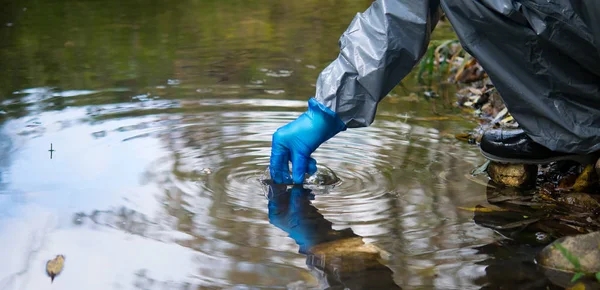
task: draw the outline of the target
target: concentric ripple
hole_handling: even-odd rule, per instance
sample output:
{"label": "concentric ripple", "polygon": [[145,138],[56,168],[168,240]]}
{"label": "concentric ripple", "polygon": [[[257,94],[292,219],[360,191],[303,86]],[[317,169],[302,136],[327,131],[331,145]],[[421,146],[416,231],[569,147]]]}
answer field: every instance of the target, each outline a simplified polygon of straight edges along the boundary
{"label": "concentric ripple", "polygon": [[[51,104],[33,106],[28,109],[39,113],[34,120],[29,117],[15,118],[5,123],[3,131],[16,144],[23,144],[15,161],[3,171],[10,172],[12,192],[22,192],[31,201],[16,207],[26,212],[32,203],[57,216],[63,234],[56,233],[56,239],[67,239],[87,233],[103,243],[90,246],[97,260],[115,244],[123,248],[117,259],[146,261],[144,265],[133,263],[123,271],[166,285],[191,285],[223,288],[244,285],[263,287],[279,287],[294,281],[313,284],[320,278],[308,274],[312,266],[307,265],[302,248],[304,244],[289,222],[304,224],[321,224],[332,228],[327,232],[352,233],[388,252],[388,266],[394,273],[395,283],[415,283],[413,274],[428,266],[419,263],[425,256],[435,265],[441,265],[433,251],[458,249],[467,244],[489,239],[489,231],[474,229],[470,220],[455,211],[457,205],[473,202],[481,185],[467,182],[463,178],[480,160],[475,150],[444,135],[448,124],[425,123],[403,115],[395,116],[384,110],[385,118],[366,128],[347,130],[322,145],[313,155],[320,165],[328,166],[341,180],[326,190],[310,188],[295,201],[280,208],[276,201],[267,199],[261,178],[269,164],[271,137],[275,130],[293,120],[305,109],[306,102],[263,99],[207,98],[141,98],[136,94],[135,103],[108,103],[89,106],[73,106],[54,113]],[[127,95],[127,91],[91,92],[60,92],[38,89],[22,92],[25,104],[35,100],[44,102],[58,96],[75,100],[112,94]],[[151,254],[135,250],[139,246],[172,253],[174,259],[171,271],[141,256]],[[56,159],[44,161],[32,169],[31,164],[41,156],[38,151],[49,143],[56,144]],[[73,256],[81,254],[86,248],[76,242],[69,242]],[[124,244],[127,235],[142,238]],[[281,209],[288,217],[280,220]],[[33,181],[28,178],[32,174],[39,176]],[[185,268],[175,266],[179,260]]]}

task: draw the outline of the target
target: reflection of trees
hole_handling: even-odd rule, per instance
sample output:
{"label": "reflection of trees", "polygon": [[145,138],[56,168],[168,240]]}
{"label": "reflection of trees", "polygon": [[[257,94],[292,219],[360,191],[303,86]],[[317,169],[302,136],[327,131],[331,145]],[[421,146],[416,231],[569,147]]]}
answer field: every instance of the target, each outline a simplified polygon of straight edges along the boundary
{"label": "reflection of trees", "polygon": [[2,24],[9,22],[14,26],[1,28],[4,44],[0,50],[0,61],[5,69],[0,71],[1,97],[9,96],[13,91],[27,87],[56,86],[66,89],[79,88],[93,89],[117,87],[142,88],[166,84],[167,79],[177,78],[186,81],[194,77],[194,84],[200,86],[224,82],[230,84],[245,84],[259,74],[258,68],[264,67],[276,69],[283,68],[304,72],[292,78],[276,80],[280,86],[293,95],[308,95],[314,90],[309,86],[297,86],[299,77],[309,84],[314,82],[318,70],[305,69],[306,64],[322,67],[337,55],[337,39],[357,11],[363,10],[370,4],[347,0],[333,2],[313,1],[227,1],[154,1],[135,1],[124,4],[118,1],[88,2],[66,1],[51,2],[43,1],[22,1],[17,5],[7,5]]}
{"label": "reflection of trees", "polygon": [[147,271],[143,270],[136,271],[134,280],[133,285],[136,289],[141,289],[145,290],[154,289],[166,289],[179,290],[206,289],[201,287],[195,287],[187,282],[182,283],[175,281],[158,281],[148,276]]}
{"label": "reflection of trees", "polygon": [[126,233],[147,237],[155,237],[156,233],[159,229],[157,224],[149,220],[147,216],[136,211],[123,206],[117,209],[103,210],[94,210],[88,214],[89,213],[80,212],[73,215],[73,223],[78,226],[102,226],[117,229]]}
{"label": "reflection of trees", "polygon": [[[12,142],[9,137],[1,133],[5,127],[0,124],[0,194],[4,193],[6,189],[8,184],[6,179],[8,176],[8,169],[10,165],[11,161],[10,155],[13,151]],[[0,121],[1,123],[1,118]]]}

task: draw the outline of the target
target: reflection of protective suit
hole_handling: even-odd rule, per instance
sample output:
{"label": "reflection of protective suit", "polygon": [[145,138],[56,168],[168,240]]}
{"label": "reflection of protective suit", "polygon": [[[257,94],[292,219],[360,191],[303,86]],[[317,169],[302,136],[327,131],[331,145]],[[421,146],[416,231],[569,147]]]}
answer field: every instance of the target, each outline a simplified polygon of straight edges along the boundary
{"label": "reflection of protective suit", "polygon": [[369,126],[373,121],[378,102],[409,73],[425,52],[431,32],[438,21],[440,4],[465,49],[477,58],[500,93],[510,112],[533,140],[554,151],[577,153],[590,153],[600,149],[600,0],[521,0],[419,0],[376,0],[368,10],[357,15],[339,41],[341,51],[338,58],[319,75],[315,99],[336,113],[348,127]]}

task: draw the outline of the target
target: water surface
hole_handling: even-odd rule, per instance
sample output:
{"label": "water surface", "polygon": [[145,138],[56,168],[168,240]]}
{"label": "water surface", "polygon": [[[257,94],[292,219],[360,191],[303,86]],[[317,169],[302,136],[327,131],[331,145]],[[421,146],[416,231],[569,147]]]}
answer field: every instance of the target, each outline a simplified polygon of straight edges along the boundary
{"label": "water surface", "polygon": [[[475,147],[456,141],[452,134],[473,128],[477,123],[464,119],[453,104],[455,87],[448,85],[420,86],[411,75],[379,106],[377,120],[371,127],[345,131],[314,152],[317,161],[333,169],[343,181],[329,192],[289,191],[270,199],[259,179],[269,162],[271,133],[304,112],[318,74],[337,54],[337,40],[356,12],[364,10],[372,1],[252,1],[25,1],[6,3],[0,17],[0,252],[0,289],[309,289],[345,280],[352,289],[374,289],[379,281],[387,289],[398,286],[407,289],[474,289],[512,285],[524,279],[545,284],[537,275],[506,275],[507,268],[532,266],[528,247],[507,243],[491,230],[473,223],[473,214],[456,208],[486,202],[486,187],[465,177],[483,160]],[[340,238],[357,238],[386,252],[384,260],[347,280],[339,271],[331,275],[310,258],[310,248]],[[66,255],[65,271],[51,283],[44,271],[45,262],[58,254]],[[452,38],[450,26],[442,22],[433,38]],[[436,91],[438,98],[423,97],[430,90]]]}

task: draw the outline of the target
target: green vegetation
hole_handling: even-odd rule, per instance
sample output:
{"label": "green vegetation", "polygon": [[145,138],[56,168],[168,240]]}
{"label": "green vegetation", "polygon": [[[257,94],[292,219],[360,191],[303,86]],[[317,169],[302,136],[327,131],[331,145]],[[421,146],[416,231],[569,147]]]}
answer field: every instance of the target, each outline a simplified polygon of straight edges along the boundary
{"label": "green vegetation", "polygon": [[432,40],[424,56],[419,65],[417,76],[420,83],[430,82],[433,80],[439,81],[441,77],[448,76],[451,72],[460,70],[465,67],[468,62],[472,57],[467,53],[465,52],[457,39],[447,39],[445,40]]}
{"label": "green vegetation", "polygon": [[571,281],[572,283],[577,281],[581,278],[585,276],[585,273],[582,272],[581,265],[579,259],[568,251],[562,244],[558,243],[554,243],[554,247],[558,249],[562,254],[575,268],[575,274],[572,279]]}

